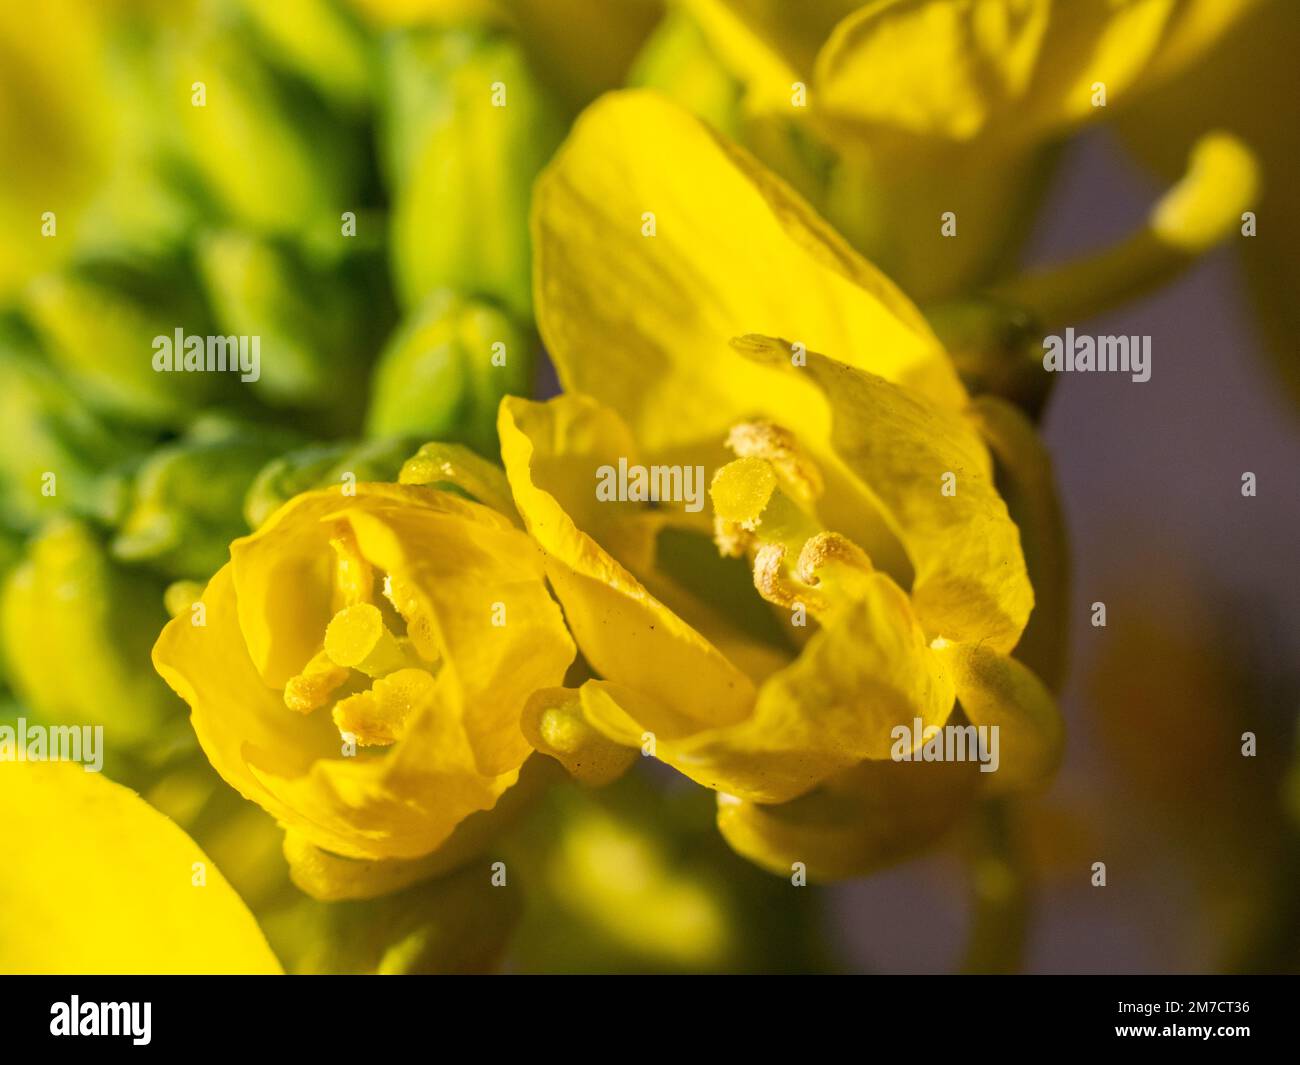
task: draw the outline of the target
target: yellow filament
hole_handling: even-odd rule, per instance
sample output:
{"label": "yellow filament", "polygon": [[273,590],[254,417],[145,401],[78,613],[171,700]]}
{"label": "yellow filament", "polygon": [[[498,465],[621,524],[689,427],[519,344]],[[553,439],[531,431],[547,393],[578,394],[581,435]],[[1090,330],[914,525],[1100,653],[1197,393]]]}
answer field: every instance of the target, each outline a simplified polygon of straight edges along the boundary
{"label": "yellow filament", "polygon": [[353,736],[360,746],[377,746],[395,743],[403,737],[414,712],[432,699],[435,685],[433,677],[423,669],[400,669],[375,682],[371,689],[338,701],[331,715],[340,732]]}
{"label": "yellow filament", "polygon": [[322,650],[312,658],[300,674],[290,679],[285,687],[283,695],[285,704],[289,709],[302,713],[309,713],[327,702],[335,690],[347,680],[350,671],[333,663]]}
{"label": "yellow filament", "polygon": [[372,602],[374,574],[373,568],[362,555],[354,534],[348,525],[339,525],[336,535],[329,541],[336,555],[335,571],[334,610],[360,603]]}

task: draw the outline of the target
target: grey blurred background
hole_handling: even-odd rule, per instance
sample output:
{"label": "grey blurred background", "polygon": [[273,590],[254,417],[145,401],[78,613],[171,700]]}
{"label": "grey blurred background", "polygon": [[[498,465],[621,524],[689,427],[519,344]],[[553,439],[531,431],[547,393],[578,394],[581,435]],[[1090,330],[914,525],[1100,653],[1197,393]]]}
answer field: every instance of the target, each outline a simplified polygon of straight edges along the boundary
{"label": "grey blurred background", "polygon": [[[1300,454],[1300,415],[1272,376],[1232,248],[1223,246],[1161,292],[1075,328],[1098,334],[1152,335],[1152,377],[1142,384],[1117,374],[1061,375],[1043,427],[1053,457],[1071,538],[1073,565],[1071,665],[1063,702],[1069,736],[1064,770],[1025,825],[1035,872],[1026,965],[1031,972],[1204,972],[1236,967],[1269,971],[1296,963],[1294,843],[1280,819],[1279,777],[1295,751],[1296,663],[1300,661],[1297,459]],[[833,890],[831,922],[852,967],[897,972],[951,971],[960,964],[969,913],[962,872],[945,853]],[[1161,189],[1103,128],[1081,136],[1067,151],[1027,251],[1030,263],[1055,262],[1112,242],[1138,226]],[[1248,728],[1258,734],[1259,757],[1242,759],[1239,735]],[[1091,603],[1107,603],[1107,628],[1090,626]],[[1091,863],[1107,862],[1107,887],[1091,887]],[[1257,474],[1258,496],[1242,498],[1241,474]]]}

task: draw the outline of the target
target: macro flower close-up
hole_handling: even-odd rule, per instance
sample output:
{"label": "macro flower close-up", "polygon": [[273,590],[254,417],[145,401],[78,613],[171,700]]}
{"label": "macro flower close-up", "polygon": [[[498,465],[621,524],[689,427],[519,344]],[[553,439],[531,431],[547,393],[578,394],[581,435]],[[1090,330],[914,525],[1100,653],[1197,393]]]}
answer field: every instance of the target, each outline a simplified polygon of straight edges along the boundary
{"label": "macro flower close-up", "polygon": [[[46,976],[561,974],[1278,974],[1300,969],[1300,760],[1294,300],[1297,10],[1289,0],[46,0],[0,12],[0,222],[0,798],[7,828],[0,872],[0,974]],[[48,1034],[168,1041],[169,1029],[123,1013],[50,987]],[[1074,1006],[1089,1025],[1122,1025],[1172,993],[1153,981]],[[167,989],[138,983],[116,994],[165,1007]],[[1251,998],[1219,987],[1191,998]],[[270,1008],[255,991],[233,1010]]]}

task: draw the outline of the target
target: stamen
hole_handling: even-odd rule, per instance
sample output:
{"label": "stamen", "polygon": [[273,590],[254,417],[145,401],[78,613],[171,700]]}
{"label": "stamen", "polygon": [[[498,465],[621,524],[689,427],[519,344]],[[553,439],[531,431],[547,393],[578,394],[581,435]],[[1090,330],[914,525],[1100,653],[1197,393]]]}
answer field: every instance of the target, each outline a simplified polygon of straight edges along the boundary
{"label": "stamen", "polygon": [[754,585],[763,599],[787,609],[792,609],[797,604],[802,604],[813,614],[827,611],[829,603],[821,593],[811,588],[797,586],[786,574],[784,562],[786,551],[784,544],[766,543],[758,548],[754,558]]}
{"label": "stamen", "polygon": [[823,492],[824,484],[819,468],[801,447],[794,433],[771,421],[757,420],[736,424],[730,431],[726,444],[740,458],[759,458],[771,463],[786,489],[804,506],[810,506]]}
{"label": "stamen", "polygon": [[524,734],[537,750],[558,760],[576,780],[590,786],[604,786],[621,776],[639,757],[639,749],[617,744],[601,734],[584,719],[578,691],[564,689],[542,689],[532,694],[525,707],[521,721]]}
{"label": "stamen", "polygon": [[1051,330],[1098,315],[1172,279],[1217,242],[1236,231],[1242,213],[1255,202],[1258,189],[1258,164],[1247,146],[1227,133],[1210,133],[1195,144],[1186,174],[1156,204],[1145,226],[1116,245],[1066,263],[1022,275],[990,289],[994,297],[1032,312],[1044,329]]}
{"label": "stamen", "polygon": [[395,637],[385,626],[379,609],[370,603],[359,603],[345,608],[337,613],[327,626],[324,642],[325,653],[335,665],[357,669],[371,677],[380,677],[406,666],[406,659]]}
{"label": "stamen", "polygon": [[374,570],[362,555],[354,534],[349,525],[340,522],[335,536],[329,541],[336,554],[335,575],[334,610],[360,603],[371,603],[373,596]]}
{"label": "stamen", "polygon": [[806,541],[799,557],[797,571],[800,578],[808,584],[817,585],[820,580],[818,573],[827,564],[836,564],[851,568],[865,574],[873,573],[873,567],[868,555],[853,542],[840,534],[831,532],[822,532]]}
{"label": "stamen", "polygon": [[349,675],[349,670],[333,663],[325,652],[321,650],[310,660],[300,674],[290,679],[285,686],[283,697],[285,704],[289,709],[306,714],[325,704],[336,689],[346,681]]}
{"label": "stamen", "polygon": [[390,574],[384,577],[384,595],[406,624],[406,635],[418,656],[429,663],[438,662],[440,655],[434,622],[413,585],[398,575]]}
{"label": "stamen", "polygon": [[351,734],[362,747],[394,744],[404,736],[412,713],[432,697],[435,681],[429,673],[420,669],[402,669],[376,681],[371,689],[338,701],[332,713],[333,721],[342,733]]}
{"label": "stamen", "polygon": [[756,542],[753,532],[744,529],[736,523],[714,515],[714,541],[722,558],[743,558]]}
{"label": "stamen", "polygon": [[760,458],[748,457],[738,459],[717,470],[710,487],[710,494],[716,516],[748,530],[755,529],[777,485],[776,474],[770,462]]}

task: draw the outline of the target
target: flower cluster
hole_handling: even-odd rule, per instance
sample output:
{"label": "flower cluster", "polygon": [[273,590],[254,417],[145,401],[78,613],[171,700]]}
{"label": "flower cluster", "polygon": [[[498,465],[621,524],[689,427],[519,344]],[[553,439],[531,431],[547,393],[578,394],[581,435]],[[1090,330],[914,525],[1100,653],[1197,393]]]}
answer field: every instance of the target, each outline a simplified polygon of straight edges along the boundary
{"label": "flower cluster", "polygon": [[[52,954],[22,936],[0,935],[0,968],[438,971],[490,968],[520,916],[502,901],[514,865],[582,880],[584,845],[633,864],[652,892],[589,884],[596,932],[632,944],[648,967],[765,966],[730,953],[716,887],[676,883],[655,847],[678,830],[599,794],[646,787],[640,766],[661,763],[710,800],[718,836],[752,866],[800,883],[863,876],[914,854],[1052,780],[1066,741],[1060,710],[1068,562],[1049,458],[1034,426],[1051,381],[1036,362],[1043,330],[1165,280],[1237,227],[1257,195],[1256,154],[1232,133],[1199,131],[1188,168],[1123,244],[1041,272],[1017,271],[1018,250],[1064,139],[1110,109],[1136,115],[1261,5],[1207,1],[1062,4],[1036,0],[762,3],[737,0],[400,3],[376,0],[114,6],[65,0],[1,18],[0,147],[22,161],[0,198],[7,244],[0,252],[0,407],[5,411],[3,645],[11,714],[106,728],[107,774],[143,795],[68,768],[0,765],[0,793],[20,814],[2,893],[35,898],[65,875],[102,907],[157,898],[196,924]],[[600,490],[602,470],[661,470],[652,491]],[[632,906],[656,933],[648,947],[622,915]],[[71,818],[77,858],[49,843]],[[111,841],[130,840],[139,860],[108,860]],[[704,506],[679,489],[703,470]],[[184,887],[214,862],[202,901]],[[30,49],[58,40],[53,67]]]}

